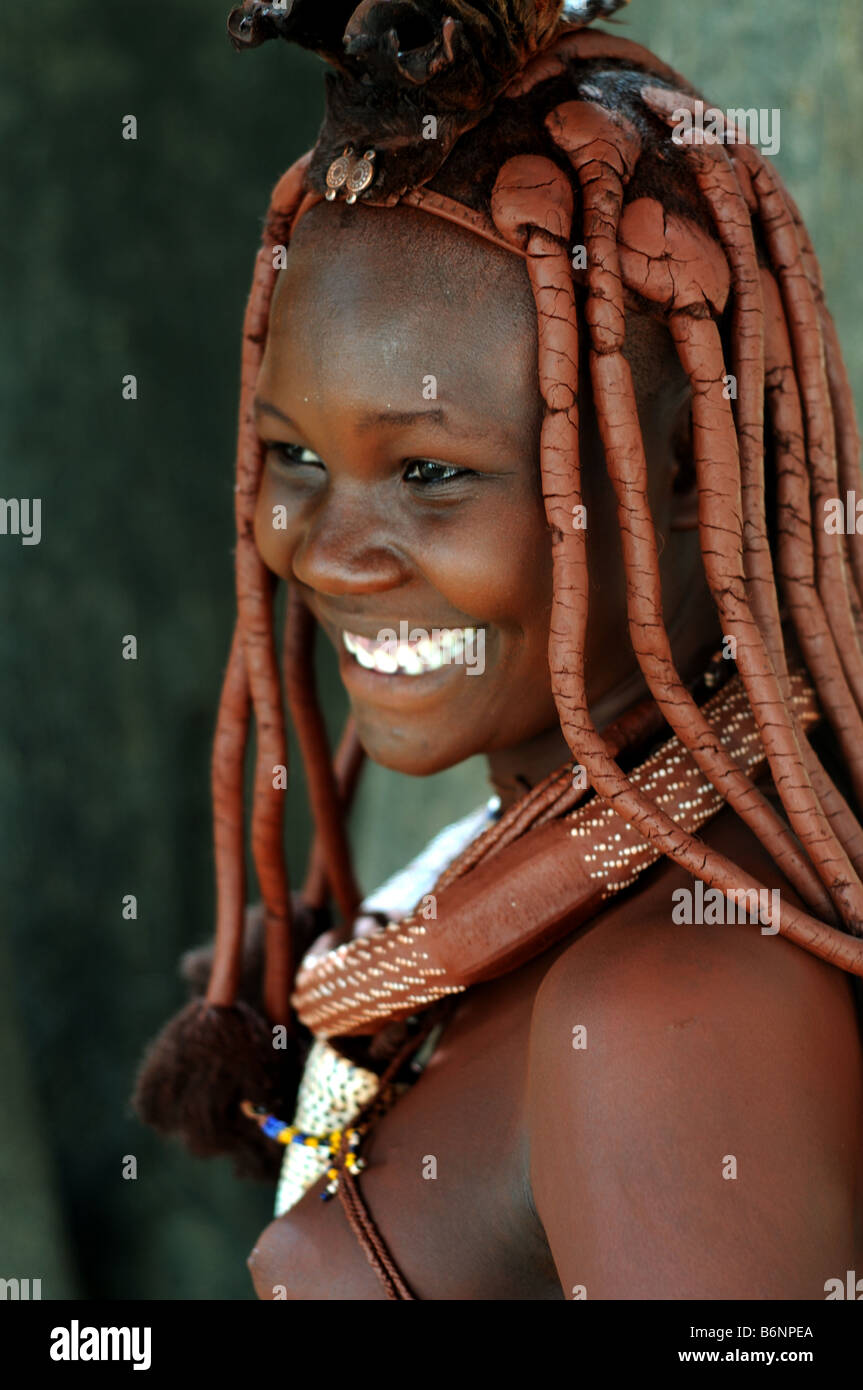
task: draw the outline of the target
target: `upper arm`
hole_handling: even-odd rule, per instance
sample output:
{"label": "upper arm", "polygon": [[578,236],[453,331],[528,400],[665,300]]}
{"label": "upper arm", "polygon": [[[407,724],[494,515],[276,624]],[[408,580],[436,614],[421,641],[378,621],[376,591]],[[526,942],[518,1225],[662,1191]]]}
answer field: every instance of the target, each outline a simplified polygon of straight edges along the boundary
{"label": "upper arm", "polygon": [[531,1177],[534,1199],[566,1296],[619,1299],[824,1298],[824,1282],[854,1267],[853,1193],[860,1146],[861,1049],[848,982],[841,974],[777,937],[762,936],[748,927],[671,927],[667,919],[622,927],[596,928],[558,959],[539,989],[532,1020],[528,1099]]}

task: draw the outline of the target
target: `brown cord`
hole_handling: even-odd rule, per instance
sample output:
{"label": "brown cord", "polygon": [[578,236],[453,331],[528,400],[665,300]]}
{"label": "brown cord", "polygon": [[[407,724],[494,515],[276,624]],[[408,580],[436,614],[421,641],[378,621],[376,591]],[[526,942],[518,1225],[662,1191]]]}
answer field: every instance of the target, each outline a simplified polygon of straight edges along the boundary
{"label": "brown cord", "polygon": [[[340,1147],[332,1163],[338,1172],[338,1195],[348,1220],[371,1265],[379,1277],[390,1299],[415,1301],[415,1296],[400,1272],[365,1203],[356,1177],[345,1165],[344,1161],[349,1151],[347,1131],[344,1131]],[[389,1106],[394,1082],[405,1063],[417,1052],[434,1028],[448,1020],[454,1011],[455,1001],[445,1000],[429,1009],[424,1015],[420,1029],[409,1036],[384,1070],[375,1093],[352,1122],[352,1129],[364,1124],[366,1137],[370,1128]]]}

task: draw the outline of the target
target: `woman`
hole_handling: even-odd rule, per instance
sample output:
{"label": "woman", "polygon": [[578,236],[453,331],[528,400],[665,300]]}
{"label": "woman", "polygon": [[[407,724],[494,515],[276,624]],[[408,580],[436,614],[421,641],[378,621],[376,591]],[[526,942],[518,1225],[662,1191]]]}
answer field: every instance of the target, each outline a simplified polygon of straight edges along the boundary
{"label": "woman", "polygon": [[[696,93],[644,49],[584,27],[617,3],[457,5],[266,6],[248,1],[228,22],[238,46],[281,35],[315,49],[335,65],[319,144],[275,189],[247,315],[238,468],[238,629],[226,678],[214,759],[219,922],[209,987],[158,1040],[137,1087],[140,1113],[199,1152],[247,1151],[240,1169],[269,1168],[265,1145],[287,1147],[276,1213],[249,1260],[259,1297],[292,1299],[817,1298],[863,1260],[858,1174],[863,1150],[863,1068],[852,980],[863,973],[863,740],[863,549],[821,523],[826,505],[860,478],[853,407],[813,253],[797,211],[766,159],[724,121],[698,136]],[[480,752],[498,799],[414,863],[394,898],[358,900],[342,823],[362,755],[420,777]],[[306,762],[318,840],[302,894],[289,895],[281,845],[285,742],[273,632],[273,576],[286,582],[285,692]],[[353,716],[332,764],[311,678],[316,627],[334,643]],[[253,846],[264,909],[243,950],[243,757],[251,701],[258,726]],[[258,987],[254,956],[262,936],[266,967]],[[306,1069],[291,1123],[299,1056]]]}

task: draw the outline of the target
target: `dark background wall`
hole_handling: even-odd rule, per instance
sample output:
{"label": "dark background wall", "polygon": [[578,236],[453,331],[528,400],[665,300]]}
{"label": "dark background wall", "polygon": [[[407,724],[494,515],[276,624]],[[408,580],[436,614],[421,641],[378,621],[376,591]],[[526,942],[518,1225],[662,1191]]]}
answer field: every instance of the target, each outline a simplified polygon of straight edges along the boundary
{"label": "dark background wall", "polygon": [[[243,1298],[251,1294],[243,1260],[270,1211],[271,1192],[234,1181],[228,1164],[194,1162],[143,1131],[128,1112],[127,1095],[143,1043],[182,999],[174,964],[182,949],[208,937],[213,913],[207,762],[216,700],[232,624],[232,476],[240,323],[261,220],[274,179],[314,138],[321,110],[320,64],[277,44],[237,57],[223,34],[229,0],[188,0],[169,6],[83,4],[81,0],[43,0],[4,12],[0,81],[4,309],[0,365],[0,496],[42,498],[42,541],[37,547],[0,535],[0,885],[0,1277],[41,1278],[43,1297]],[[634,0],[623,31],[652,47],[721,104],[782,108],[782,147],[776,162],[798,198],[819,250],[856,391],[863,383],[863,290],[857,273],[863,205],[862,9],[858,0],[752,0],[707,7],[678,0]],[[370,767],[354,819],[353,831],[365,887],[405,861],[434,830],[487,795],[479,759],[443,775],[414,782]],[[289,802],[289,863],[298,875],[309,837],[300,788]],[[323,663],[328,718],[338,721],[343,697]],[[138,401],[122,400],[121,380],[137,375]],[[125,894],[138,896],[137,921],[121,917]],[[122,639],[137,636],[138,660],[122,660]],[[139,121],[136,142],[120,138],[128,113]],[[127,1155],[137,1158],[137,1179],[122,1177]]]}

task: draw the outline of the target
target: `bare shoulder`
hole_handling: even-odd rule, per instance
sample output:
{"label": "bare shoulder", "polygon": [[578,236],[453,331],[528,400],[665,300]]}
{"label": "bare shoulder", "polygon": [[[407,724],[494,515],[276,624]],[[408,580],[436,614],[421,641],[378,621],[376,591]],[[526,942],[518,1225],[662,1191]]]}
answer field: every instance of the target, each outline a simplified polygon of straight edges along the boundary
{"label": "bare shoulder", "polygon": [[[587,1288],[589,1298],[823,1298],[826,1279],[841,1276],[863,1252],[863,1218],[857,1196],[863,1151],[863,1050],[849,977],[753,923],[700,925],[672,920],[673,893],[694,886],[685,873],[670,863],[655,871],[647,888],[612,908],[558,956],[540,984],[532,1015],[527,1110],[533,1194],[565,1290]],[[769,885],[778,883],[767,857],[726,820],[715,828],[710,839]]]}

